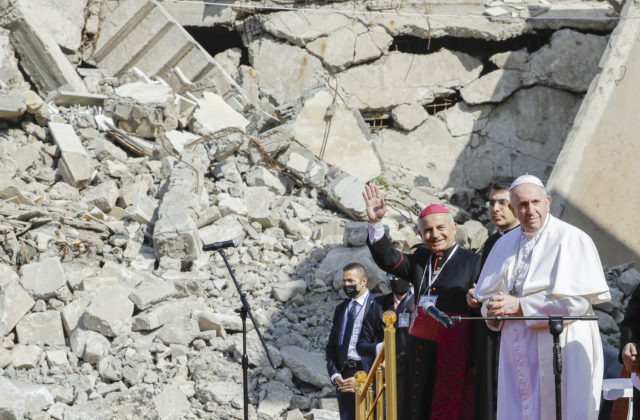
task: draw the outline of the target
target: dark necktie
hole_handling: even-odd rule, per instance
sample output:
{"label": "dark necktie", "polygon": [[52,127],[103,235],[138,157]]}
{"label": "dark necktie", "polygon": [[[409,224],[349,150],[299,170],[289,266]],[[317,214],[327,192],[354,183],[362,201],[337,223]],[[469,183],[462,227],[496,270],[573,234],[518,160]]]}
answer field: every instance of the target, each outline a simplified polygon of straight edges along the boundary
{"label": "dark necktie", "polygon": [[340,357],[342,366],[347,361],[349,344],[350,342],[356,317],[357,311],[357,304],[355,301],[351,301],[347,316],[347,320],[345,326],[340,346]]}

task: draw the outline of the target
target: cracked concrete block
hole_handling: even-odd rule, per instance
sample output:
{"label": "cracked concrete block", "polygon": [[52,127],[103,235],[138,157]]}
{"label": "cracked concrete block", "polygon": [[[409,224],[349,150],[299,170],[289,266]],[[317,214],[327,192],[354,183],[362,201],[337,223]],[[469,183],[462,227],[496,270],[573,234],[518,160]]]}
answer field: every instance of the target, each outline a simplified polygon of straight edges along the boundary
{"label": "cracked concrete block", "polygon": [[227,334],[222,321],[219,319],[218,314],[203,311],[196,314],[194,314],[197,320],[200,331],[215,331],[217,337],[226,338]]}
{"label": "cracked concrete block", "polygon": [[236,215],[243,216],[247,214],[248,210],[247,204],[244,199],[240,198],[232,197],[227,193],[223,193],[218,195],[218,208],[222,217],[229,215]]}
{"label": "cracked concrete block", "polygon": [[[401,181],[412,185],[415,177],[419,176],[427,179],[431,186],[441,189],[447,186],[452,182],[463,182],[455,176],[461,177],[462,169],[457,164],[469,141],[466,137],[452,137],[444,123],[435,117],[431,116],[420,126],[410,133],[405,133],[394,130],[384,129],[376,133],[375,140],[377,150],[385,159],[385,165],[389,168],[397,168],[406,171],[405,178]],[[424,154],[423,159],[406,159],[406,150],[424,150],[429,152]],[[402,144],[403,148],[398,148],[397,144]]]}
{"label": "cracked concrete block", "polygon": [[290,300],[293,296],[304,294],[307,288],[305,280],[296,280],[274,285],[272,289],[272,294],[278,301],[282,302],[286,302]]}
{"label": "cracked concrete block", "polygon": [[234,215],[227,215],[218,220],[213,224],[205,227],[199,230],[199,236],[202,240],[202,244],[208,244],[214,242],[237,239],[241,242],[244,238],[246,234],[243,226],[239,223]]}
{"label": "cracked concrete block", "polygon": [[530,72],[525,79],[531,84],[537,82],[545,85],[575,92],[586,92],[595,75],[600,72],[599,62],[607,45],[608,36],[602,35],[586,34],[569,29],[565,29],[554,32],[549,43],[530,55]]}
{"label": "cracked concrete block", "polygon": [[474,220],[470,220],[462,224],[458,225],[458,229],[456,233],[456,241],[466,248],[473,250],[480,250],[489,235],[487,229],[479,222]]}
{"label": "cracked concrete block", "polygon": [[526,48],[523,48],[519,50],[497,53],[490,57],[490,61],[495,64],[498,68],[510,70],[519,70],[523,72],[528,71],[529,67],[529,54]]}
{"label": "cracked concrete block", "polygon": [[317,352],[309,352],[296,346],[286,346],[281,351],[284,363],[291,371],[295,377],[304,382],[310,383],[318,388],[322,388],[330,386],[330,381],[326,373],[326,367],[324,354]]}
{"label": "cracked concrete block", "polygon": [[12,281],[3,285],[0,294],[0,336],[5,336],[14,328],[19,321],[33,306],[35,302],[31,297],[20,285],[17,281]]}
{"label": "cracked concrete block", "polygon": [[144,310],[148,308],[152,305],[165,300],[178,294],[174,285],[159,278],[157,283],[146,283],[132,291],[128,298],[141,310]]}
{"label": "cracked concrete block", "polygon": [[187,396],[180,389],[173,385],[167,385],[158,396],[154,397],[155,408],[158,414],[158,416],[161,420],[165,420],[183,418],[189,410],[191,406]]}
{"label": "cracked concrete block", "polygon": [[165,324],[156,331],[156,335],[165,345],[178,344],[188,346],[200,331],[197,319],[182,317],[181,318],[175,319]]}
{"label": "cracked concrete block", "polygon": [[[338,83],[342,90],[347,106],[354,107],[362,111],[387,109],[406,103],[426,104],[432,102],[437,96],[448,93],[475,80],[483,70],[481,61],[465,53],[442,49],[437,52],[427,55],[416,55],[399,52],[392,52],[372,63],[353,67],[337,75]],[[381,85],[380,80],[386,82]]]}
{"label": "cracked concrete block", "polygon": [[33,344],[41,346],[47,345],[50,346],[65,346],[65,341],[60,314],[58,311],[50,310],[43,312],[33,313],[26,315],[20,320],[16,326],[17,339],[20,344]]}
{"label": "cracked concrete block", "polygon": [[18,344],[13,348],[11,353],[12,361],[12,366],[17,369],[30,369],[34,368],[39,365],[40,357],[42,354],[42,350],[39,346],[35,345],[26,345]]}
{"label": "cracked concrete block", "polygon": [[158,201],[144,193],[137,191],[134,197],[132,205],[126,210],[130,218],[142,224],[147,224],[152,223],[155,219],[156,212],[158,207]]}
{"label": "cracked concrete block", "polygon": [[202,98],[198,102],[198,107],[193,114],[193,121],[198,123],[205,131],[212,133],[227,128],[235,127],[244,130],[250,122],[246,118],[226,103],[222,97],[214,93],[205,91]]}
{"label": "cracked concrete block", "polygon": [[107,179],[106,181],[97,185],[87,187],[83,193],[83,198],[87,204],[94,206],[101,210],[102,212],[107,213],[114,207],[120,194],[116,181],[112,179]]}
{"label": "cracked concrete block", "polygon": [[137,315],[133,318],[132,331],[139,331],[153,330],[176,318],[187,316],[193,311],[204,311],[205,305],[201,302],[193,300],[181,300],[181,301],[161,303]]}
{"label": "cracked concrete block", "polygon": [[280,419],[283,414],[289,409],[290,404],[293,394],[284,384],[275,381],[267,383],[264,389],[266,393],[265,397],[260,402],[257,410],[258,418],[266,420],[276,419]]}
{"label": "cracked concrete block", "polygon": [[428,114],[424,108],[425,107],[415,104],[403,104],[394,108],[391,113],[391,116],[398,127],[405,131],[411,131],[420,125],[428,118]]}
{"label": "cracked concrete block", "polygon": [[353,63],[358,64],[366,62],[377,58],[387,52],[393,41],[393,39],[381,26],[373,26],[375,27],[370,27],[368,32],[358,35],[355,45]]}
{"label": "cracked concrete block", "polygon": [[268,39],[261,39],[250,43],[249,48],[249,55],[252,66],[255,70],[258,83],[263,93],[273,98],[276,104],[282,104],[300,97],[305,91],[324,84],[329,77],[320,60],[298,47],[275,42]]}
{"label": "cracked concrete block", "polygon": [[59,148],[61,156],[58,168],[64,181],[76,188],[81,188],[89,184],[93,170],[86,151],[71,125],[63,123],[49,122],[48,126],[55,143]]}
{"label": "cracked concrete block", "polygon": [[8,94],[0,94],[0,119],[9,119],[13,120],[21,116],[25,113],[26,109],[26,105],[23,96],[11,93],[10,93]]}
{"label": "cracked concrete block", "polygon": [[483,129],[487,122],[487,116],[491,109],[489,105],[477,106],[469,106],[463,102],[459,102],[453,106],[439,113],[437,117],[445,122],[450,133],[453,137],[462,136],[468,136]]}
{"label": "cracked concrete block", "polygon": [[213,174],[216,179],[224,179],[230,182],[235,183],[241,182],[242,178],[236,164],[235,157],[231,156],[232,157],[228,157],[213,168]]}
{"label": "cracked concrete block", "polygon": [[311,53],[320,58],[327,67],[333,71],[341,71],[352,65],[354,57],[354,51],[356,42],[358,35],[351,27],[342,27],[331,33],[325,37],[318,38],[305,46]]}
{"label": "cracked concrete block", "polygon": [[17,419],[24,418],[27,414],[46,410],[54,404],[54,398],[45,385],[34,385],[25,383],[18,381],[12,381],[4,377],[0,379],[0,407],[6,419]]}
{"label": "cracked concrete block", "polygon": [[49,350],[45,352],[45,357],[50,368],[57,367],[64,367],[69,366],[66,350]]}
{"label": "cracked concrete block", "polygon": [[364,218],[366,214],[366,207],[362,196],[362,192],[365,184],[351,175],[345,173],[340,175],[331,181],[328,186],[328,194],[327,199],[341,211],[352,218],[360,219]]}
{"label": "cracked concrete block", "polygon": [[515,70],[509,70],[499,69],[486,74],[464,87],[460,92],[462,98],[467,104],[474,105],[486,103],[494,103],[501,102],[522,86],[522,80],[523,76],[522,72]]}
{"label": "cracked concrete block", "polygon": [[108,287],[99,291],[94,295],[90,304],[86,309],[82,318],[82,323],[86,328],[100,333],[105,336],[110,337],[118,336],[131,330],[134,307],[133,302],[129,299],[130,289],[123,287]]}
{"label": "cracked concrete block", "polygon": [[35,299],[48,299],[56,295],[56,291],[66,285],[66,275],[58,258],[49,258],[36,263],[32,263],[26,264],[21,267],[21,286]]}
{"label": "cracked concrete block", "polygon": [[274,193],[265,186],[258,186],[254,187],[249,187],[245,189],[244,196],[248,209],[247,215],[251,221],[256,221],[264,227],[277,226],[280,219],[277,213],[271,210],[271,203],[273,203],[275,199]]}
{"label": "cracked concrete block", "polygon": [[245,176],[247,185],[252,186],[264,186],[274,193],[281,195],[285,194],[287,188],[282,183],[279,178],[266,168],[262,166],[256,166]]}
{"label": "cracked concrete block", "polygon": [[94,333],[87,335],[84,347],[84,351],[81,357],[88,363],[95,364],[101,361],[104,357],[108,355],[111,347],[111,344],[109,340],[101,334]]}
{"label": "cracked concrete block", "polygon": [[[293,125],[294,138],[309,149],[327,163],[353,175],[362,182],[366,182],[380,175],[381,171],[381,166],[372,144],[369,129],[357,110],[350,109],[340,103],[333,104],[333,94],[323,88],[306,99],[303,107]],[[304,171],[304,179],[308,176],[308,166]],[[326,117],[329,112],[332,116]]]}

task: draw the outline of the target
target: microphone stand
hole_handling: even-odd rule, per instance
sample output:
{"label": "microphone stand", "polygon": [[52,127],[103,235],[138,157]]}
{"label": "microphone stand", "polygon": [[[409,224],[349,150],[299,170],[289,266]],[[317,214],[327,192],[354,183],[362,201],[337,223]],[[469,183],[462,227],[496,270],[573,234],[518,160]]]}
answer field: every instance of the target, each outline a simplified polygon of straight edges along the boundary
{"label": "microphone stand", "polygon": [[248,420],[249,416],[248,415],[248,369],[249,365],[247,353],[247,347],[246,343],[247,335],[246,323],[247,315],[249,316],[264,349],[268,360],[272,368],[276,369],[265,342],[253,316],[248,302],[245,295],[242,291],[240,286],[222,248],[219,248],[218,250],[227,268],[239,294],[242,305],[236,312],[239,312],[242,320],[243,348],[242,358],[243,382],[243,396],[244,420]]}
{"label": "microphone stand", "polygon": [[492,317],[477,317],[471,316],[467,317],[459,316],[452,316],[450,317],[453,322],[460,322],[464,320],[475,321],[493,321],[497,322],[502,321],[529,320],[547,320],[549,324],[549,330],[553,337],[553,366],[555,382],[555,404],[556,420],[562,420],[561,387],[562,360],[561,347],[559,341],[559,337],[563,330],[563,322],[575,320],[582,321],[597,321],[598,317],[594,315],[573,316],[553,315],[547,316],[508,316],[504,317],[500,316]]}

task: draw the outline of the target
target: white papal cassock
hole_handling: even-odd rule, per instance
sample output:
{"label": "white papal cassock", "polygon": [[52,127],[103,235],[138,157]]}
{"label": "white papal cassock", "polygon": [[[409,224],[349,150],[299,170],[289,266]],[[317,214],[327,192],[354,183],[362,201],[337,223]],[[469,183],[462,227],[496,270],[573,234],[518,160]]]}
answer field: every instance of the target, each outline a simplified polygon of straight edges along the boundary
{"label": "white papal cassock", "polygon": [[[526,235],[519,226],[500,238],[490,253],[481,273],[474,296],[483,303],[482,311],[486,317],[488,299],[501,291],[519,296],[523,315],[593,315],[592,305],[610,300],[610,296],[597,250],[590,237],[577,228],[549,215],[543,227],[534,235]],[[500,351],[498,382],[498,420],[545,420],[555,418],[555,390],[553,370],[553,338],[549,331],[548,321],[503,321],[501,327],[502,335]],[[562,418],[566,420],[597,420],[603,373],[602,347],[597,322],[593,321],[567,321],[560,337],[562,348]]]}

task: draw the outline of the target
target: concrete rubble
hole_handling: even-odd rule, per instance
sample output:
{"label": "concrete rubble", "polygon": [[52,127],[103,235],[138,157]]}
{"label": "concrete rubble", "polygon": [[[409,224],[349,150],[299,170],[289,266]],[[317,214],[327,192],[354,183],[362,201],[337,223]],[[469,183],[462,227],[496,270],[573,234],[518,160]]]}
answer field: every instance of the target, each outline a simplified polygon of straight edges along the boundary
{"label": "concrete rubble", "polygon": [[[99,418],[163,419],[240,418],[242,411],[242,324],[238,312],[240,298],[219,252],[203,252],[202,245],[236,238],[239,244],[224,251],[251,306],[275,366],[270,366],[252,322],[247,323],[250,419],[335,419],[337,415],[323,354],[334,308],[342,298],[341,268],[354,260],[366,266],[371,291],[387,293],[386,275],[373,262],[366,246],[366,215],[361,193],[365,183],[375,181],[384,191],[389,209],[384,221],[394,245],[406,250],[417,242],[416,213],[434,201],[449,207],[459,225],[457,241],[476,252],[492,230],[484,205],[488,183],[495,177],[528,172],[547,178],[592,78],[614,24],[606,19],[608,9],[603,2],[584,1],[569,5],[530,0],[433,6],[432,18],[421,17],[411,5],[384,0],[369,7],[373,13],[360,16],[344,12],[345,2],[318,3],[319,11],[244,11],[237,8],[139,0],[100,2],[96,0],[0,0],[0,247],[0,411],[11,418],[74,419]],[[604,342],[615,349],[624,305],[640,279],[640,274],[628,264],[605,269],[614,300],[597,308]],[[198,35],[203,29],[215,31],[215,48]],[[558,16],[556,20],[501,19],[516,16]],[[486,16],[472,19],[445,17],[453,12]],[[562,19],[568,11],[585,19]]]}

